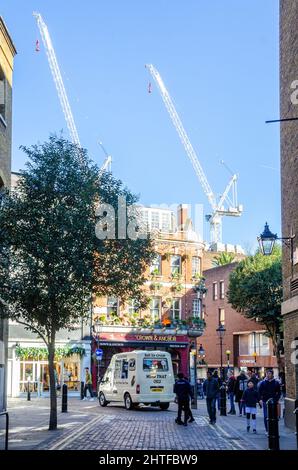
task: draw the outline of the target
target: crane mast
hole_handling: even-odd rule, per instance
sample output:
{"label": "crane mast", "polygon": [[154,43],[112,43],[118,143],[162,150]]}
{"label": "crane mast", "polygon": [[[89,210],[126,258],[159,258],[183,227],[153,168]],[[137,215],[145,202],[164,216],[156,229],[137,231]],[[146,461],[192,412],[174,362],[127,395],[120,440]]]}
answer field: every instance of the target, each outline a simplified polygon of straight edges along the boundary
{"label": "crane mast", "polygon": [[[222,216],[240,216],[242,212],[242,206],[237,206],[237,175],[233,175],[218,203],[200,163],[181,121],[179,116],[175,108],[169,93],[157,69],[151,64],[147,64],[146,67],[150,73],[158,87],[161,96],[175,128],[185,149],[186,153],[192,164],[196,174],[212,208],[213,212],[211,215],[207,216],[207,219],[210,223],[210,237],[212,243],[217,243],[222,241]],[[231,205],[227,208],[223,206],[227,200]],[[229,193],[232,189],[232,199],[229,198]]]}
{"label": "crane mast", "polygon": [[69,131],[71,138],[72,142],[81,148],[81,146],[78,134],[68,99],[58,63],[55,52],[48,29],[40,13],[34,12],[33,15],[36,19],[37,23],[42,39],[47,55],[50,68],[54,81],[58,94],[61,105]]}
{"label": "crane mast", "polygon": [[[60,70],[53,45],[51,39],[47,26],[40,13],[33,12],[33,15],[36,19],[37,23],[47,55],[48,61],[60,102],[65,118],[72,142],[80,148],[81,146],[79,136],[76,127],[67,95]],[[105,171],[111,171],[112,158],[105,150],[102,145],[101,145],[106,155],[106,159],[100,169],[99,176]],[[80,157],[83,162],[82,154],[80,151]]]}

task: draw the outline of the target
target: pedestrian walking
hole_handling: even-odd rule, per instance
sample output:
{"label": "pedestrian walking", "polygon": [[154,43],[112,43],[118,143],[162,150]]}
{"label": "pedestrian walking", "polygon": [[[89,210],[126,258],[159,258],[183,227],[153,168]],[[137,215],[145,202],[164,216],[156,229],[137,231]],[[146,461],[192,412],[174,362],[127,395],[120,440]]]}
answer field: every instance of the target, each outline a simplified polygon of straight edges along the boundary
{"label": "pedestrian walking", "polygon": [[235,415],[236,413],[234,400],[235,396],[235,391],[236,379],[232,371],[228,373],[230,374],[229,375],[227,385],[227,392],[230,403],[230,409],[228,413],[229,414]]}
{"label": "pedestrian walking", "polygon": [[247,432],[251,431],[250,430],[250,416],[252,419],[252,425],[253,433],[256,433],[256,418],[258,398],[258,392],[255,388],[255,384],[253,380],[248,380],[247,385],[247,387],[243,394],[243,402],[245,409],[246,416],[247,422]]}
{"label": "pedestrian walking", "polygon": [[204,399],[203,384],[203,383],[202,379],[198,379],[197,384],[197,393],[198,397],[201,397],[199,398]]}
{"label": "pedestrian walking", "polygon": [[221,379],[218,375],[218,371],[216,369],[213,373],[213,376],[218,382],[219,387],[218,392],[216,398],[217,406],[219,412],[220,410],[220,388],[222,384],[222,380]]}
{"label": "pedestrian walking", "polygon": [[83,400],[87,400],[87,390],[89,391],[90,397],[90,401],[94,401],[92,387],[92,376],[90,372],[88,367],[85,367],[85,379],[84,392],[84,396]]}
{"label": "pedestrian walking", "polygon": [[211,371],[207,371],[207,380],[205,380],[203,386],[204,394],[206,395],[206,399],[207,409],[209,417],[210,423],[212,425],[216,423],[216,399],[219,392],[219,383],[217,379],[213,377]]}
{"label": "pedestrian walking", "polygon": [[243,394],[247,386],[247,378],[244,371],[242,370],[241,369],[240,375],[236,378],[235,391],[235,400],[238,404],[239,410],[239,416],[245,416],[245,412],[243,404]]}
{"label": "pedestrian walking", "polygon": [[249,370],[247,373],[248,378],[248,382],[250,380],[253,382],[255,390],[257,390],[258,386],[258,383],[259,381],[255,373],[254,372]]}
{"label": "pedestrian walking", "polygon": [[277,407],[278,405],[281,394],[281,389],[280,382],[274,378],[273,371],[271,370],[266,371],[266,376],[264,380],[260,384],[258,391],[258,396],[259,402],[263,409],[264,422],[266,433],[268,433],[267,414],[267,401],[272,398]]}
{"label": "pedestrian walking", "polygon": [[[190,400],[193,396],[192,388],[188,380],[185,378],[183,373],[178,373],[178,377],[174,385],[174,393],[176,393],[177,400],[178,404],[178,415],[175,421],[178,425],[182,425],[187,426],[187,422],[190,417],[190,421],[194,421],[190,407]],[[184,411],[184,423],[182,420],[182,411]]]}

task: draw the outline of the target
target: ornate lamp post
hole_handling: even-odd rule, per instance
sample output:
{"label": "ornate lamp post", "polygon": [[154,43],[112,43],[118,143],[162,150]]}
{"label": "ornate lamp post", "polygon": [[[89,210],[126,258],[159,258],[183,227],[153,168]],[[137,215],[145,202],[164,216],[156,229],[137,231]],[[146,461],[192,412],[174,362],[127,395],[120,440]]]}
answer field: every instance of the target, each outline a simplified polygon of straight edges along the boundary
{"label": "ornate lamp post", "polygon": [[230,350],[226,350],[227,362],[227,374],[229,373],[230,361],[229,363],[230,359],[231,350],[230,352]]}
{"label": "ornate lamp post", "polygon": [[194,373],[193,378],[194,376],[194,385],[193,396],[192,407],[193,409],[197,409],[197,357],[196,342],[192,342],[191,344],[191,348],[190,353],[193,357],[193,361]]}
{"label": "ornate lamp post", "polygon": [[220,389],[220,415],[222,416],[226,416],[226,391],[224,383],[223,362],[223,339],[226,331],[223,325],[224,324],[220,324],[216,330],[220,340],[220,353],[221,357],[220,362],[221,363],[220,370],[221,384],[222,382]]}
{"label": "ornate lamp post", "polygon": [[223,369],[223,340],[226,330],[222,324],[220,324],[216,330],[217,333],[220,341],[220,376],[222,380],[224,380]]}

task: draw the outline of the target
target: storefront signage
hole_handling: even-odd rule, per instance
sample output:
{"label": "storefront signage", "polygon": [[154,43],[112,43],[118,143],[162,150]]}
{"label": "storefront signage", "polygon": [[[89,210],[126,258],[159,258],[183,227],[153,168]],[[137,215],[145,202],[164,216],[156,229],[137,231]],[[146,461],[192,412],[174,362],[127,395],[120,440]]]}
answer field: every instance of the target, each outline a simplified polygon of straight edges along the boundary
{"label": "storefront signage", "polygon": [[163,336],[161,335],[136,335],[136,340],[139,341],[150,341],[169,342],[175,342],[176,340],[176,336],[168,335]]}
{"label": "storefront signage", "polygon": [[240,359],[240,363],[245,364],[255,364],[255,360],[244,359]]}

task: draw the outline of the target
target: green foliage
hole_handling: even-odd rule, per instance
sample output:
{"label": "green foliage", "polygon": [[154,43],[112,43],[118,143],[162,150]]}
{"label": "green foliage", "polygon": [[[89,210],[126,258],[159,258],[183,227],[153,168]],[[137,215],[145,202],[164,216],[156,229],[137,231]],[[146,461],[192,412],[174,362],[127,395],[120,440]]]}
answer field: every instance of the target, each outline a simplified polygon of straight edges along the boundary
{"label": "green foliage", "polygon": [[[154,256],[150,239],[118,239],[118,197],[125,197],[129,208],[138,198],[108,173],[104,173],[99,180],[99,169],[88,158],[85,151],[79,151],[76,146],[60,137],[51,136],[48,142],[28,148],[22,147],[28,157],[27,169],[23,173],[18,185],[18,190],[6,197],[0,211],[0,268],[6,266],[9,260],[10,267],[8,276],[4,269],[0,269],[0,313],[10,315],[15,319],[26,323],[27,327],[44,339],[47,344],[54,342],[55,333],[62,328],[71,329],[81,318],[89,315],[91,293],[99,295],[114,295],[124,299],[129,296],[143,302],[141,287],[145,281],[144,274],[146,266]],[[108,240],[100,240],[95,236],[96,214],[96,200],[114,206],[116,218],[116,239]],[[127,211],[127,224],[132,220]],[[86,160],[82,165],[81,156]]]}
{"label": "green foliage", "polygon": [[[22,173],[17,190],[3,198],[0,208],[0,315],[12,317],[44,340],[49,352],[51,403],[50,429],[57,429],[57,407],[54,374],[55,337],[58,331],[63,328],[71,330],[81,319],[89,317],[91,295],[113,295],[121,298],[132,297],[139,300],[139,304],[146,303],[140,289],[145,280],[144,271],[154,256],[150,239],[118,239],[118,197],[125,197],[127,205],[126,218],[128,227],[133,217],[129,210],[138,198],[106,171],[99,178],[99,168],[89,160],[86,152],[61,137],[53,135],[43,144],[22,148],[28,158],[26,169]],[[98,218],[96,212],[98,202],[109,204],[115,209],[116,238],[100,240],[96,237],[95,228]]]}
{"label": "green foliage", "polygon": [[278,355],[277,341],[282,325],[281,307],[282,297],[282,278],[281,255],[280,249],[278,247],[271,256],[264,256],[259,253],[246,258],[239,263],[234,271],[230,273],[229,288],[227,295],[228,300],[234,309],[241,313],[247,318],[257,320],[265,325],[269,336],[272,338],[275,351]]}
{"label": "green foliage", "polygon": [[213,266],[221,266],[229,264],[233,262],[235,258],[235,254],[232,253],[222,252],[220,254],[214,257],[212,262]]}
{"label": "green foliage", "polygon": [[[40,347],[41,348],[35,347],[22,347],[18,345],[15,350],[16,357],[22,360],[48,360],[48,349]],[[55,349],[55,360],[60,361],[64,357],[69,357],[74,354],[78,354],[82,358],[86,353],[84,347],[74,346],[76,347],[69,347],[59,348],[59,347]]]}

